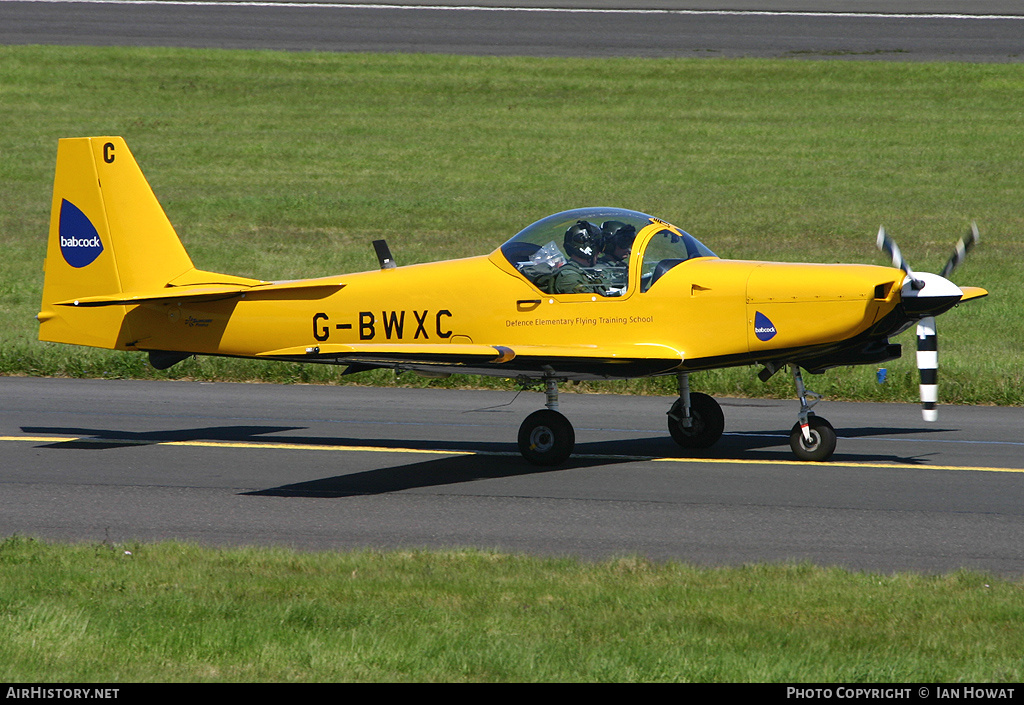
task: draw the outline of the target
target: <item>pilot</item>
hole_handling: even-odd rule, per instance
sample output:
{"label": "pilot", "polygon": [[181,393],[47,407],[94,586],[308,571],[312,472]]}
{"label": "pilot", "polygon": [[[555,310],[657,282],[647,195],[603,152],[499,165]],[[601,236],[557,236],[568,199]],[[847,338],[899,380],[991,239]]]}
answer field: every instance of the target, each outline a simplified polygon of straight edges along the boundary
{"label": "pilot", "polygon": [[597,262],[602,265],[623,267],[627,266],[633,242],[636,236],[636,229],[631,225],[618,221],[607,221],[601,226],[603,237],[602,251]]}
{"label": "pilot", "polygon": [[603,240],[603,234],[600,228],[588,221],[580,220],[566,231],[564,238],[564,250],[570,260],[555,273],[551,286],[551,293],[597,293],[603,296],[608,295],[607,288],[601,278],[585,268],[593,268],[597,261]]}

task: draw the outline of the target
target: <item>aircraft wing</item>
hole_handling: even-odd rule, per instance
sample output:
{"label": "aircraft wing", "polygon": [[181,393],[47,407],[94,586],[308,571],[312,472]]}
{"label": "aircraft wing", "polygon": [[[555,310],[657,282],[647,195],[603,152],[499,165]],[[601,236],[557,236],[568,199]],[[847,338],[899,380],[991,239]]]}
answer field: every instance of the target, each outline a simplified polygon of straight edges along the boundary
{"label": "aircraft wing", "polygon": [[643,376],[668,373],[680,367],[684,360],[683,352],[661,344],[566,345],[518,345],[514,346],[471,344],[352,343],[294,347],[262,352],[257,357],[263,358],[341,364],[347,364],[356,371],[374,368],[404,369],[435,373],[467,373],[493,376],[539,378],[551,375],[568,379],[599,379]]}

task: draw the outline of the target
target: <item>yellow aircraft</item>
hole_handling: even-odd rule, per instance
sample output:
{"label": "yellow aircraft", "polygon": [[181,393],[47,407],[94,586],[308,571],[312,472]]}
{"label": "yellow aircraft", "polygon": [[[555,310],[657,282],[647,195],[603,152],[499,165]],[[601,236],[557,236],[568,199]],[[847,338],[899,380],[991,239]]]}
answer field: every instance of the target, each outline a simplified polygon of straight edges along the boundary
{"label": "yellow aircraft", "polygon": [[59,141],[39,332],[40,340],[148,353],[151,364],[162,370],[193,354],[345,365],[345,374],[379,367],[431,375],[466,373],[497,376],[546,385],[546,405],[523,421],[518,438],[520,451],[531,463],[558,465],[571,455],[576,438],[571,423],[557,411],[559,381],[665,375],[677,377],[679,394],[667,415],[670,434],[682,448],[708,448],[722,436],[725,421],[719,404],[708,395],[688,390],[691,371],[760,364],[762,380],[788,366],[801,404],[791,435],[791,448],[800,460],[827,461],[837,444],[834,428],[810,410],[820,397],[804,388],[802,369],[815,374],[836,366],[876,364],[899,357],[902,349],[888,339],[918,322],[925,418],[935,418],[935,317],[958,303],[988,294],[983,288],[956,286],[946,279],[978,239],[975,227],[962,239],[940,275],[913,273],[883,229],[877,245],[892,257],[893,266],[798,264],[722,260],[690,234],[656,217],[618,208],[585,208],[557,213],[528,226],[487,256],[398,267],[383,241],[375,241],[380,270],[296,281],[264,281],[196,269],[127,146],[120,137],[88,137]]}

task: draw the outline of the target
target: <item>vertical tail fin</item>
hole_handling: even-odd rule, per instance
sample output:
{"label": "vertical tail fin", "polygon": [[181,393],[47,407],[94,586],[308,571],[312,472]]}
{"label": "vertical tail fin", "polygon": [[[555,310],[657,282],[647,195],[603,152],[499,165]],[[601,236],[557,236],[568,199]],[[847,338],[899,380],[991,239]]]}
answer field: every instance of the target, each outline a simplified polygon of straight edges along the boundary
{"label": "vertical tail fin", "polygon": [[125,306],[82,307],[57,304],[87,297],[157,289],[194,268],[192,262],[123,139],[119,137],[90,137],[59,140],[41,309],[37,317],[40,322],[39,340],[79,344],[107,348],[120,348],[133,339],[125,319]]}

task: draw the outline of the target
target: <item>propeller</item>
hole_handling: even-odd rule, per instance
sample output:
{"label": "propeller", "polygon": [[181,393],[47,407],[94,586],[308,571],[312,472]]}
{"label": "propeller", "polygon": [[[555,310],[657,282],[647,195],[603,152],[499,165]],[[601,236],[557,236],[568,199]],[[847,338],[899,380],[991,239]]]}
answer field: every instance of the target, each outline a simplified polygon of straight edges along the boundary
{"label": "propeller", "polygon": [[976,223],[972,221],[970,230],[960,239],[955,247],[952,255],[938,275],[946,279],[957,268],[962,264],[970,250],[980,241],[980,235]]}
{"label": "propeller", "polygon": [[937,384],[938,348],[935,315],[946,310],[960,299],[964,293],[946,278],[962,264],[970,250],[976,245],[980,238],[977,226],[973,221],[970,229],[957,243],[951,256],[939,274],[914,273],[904,258],[898,246],[881,227],[876,242],[878,249],[890,257],[894,266],[904,271],[906,275],[902,297],[907,311],[912,315],[916,311],[920,313],[917,328],[917,365],[920,376],[920,395],[922,406],[922,416],[925,421],[932,422],[937,420],[938,388]]}

